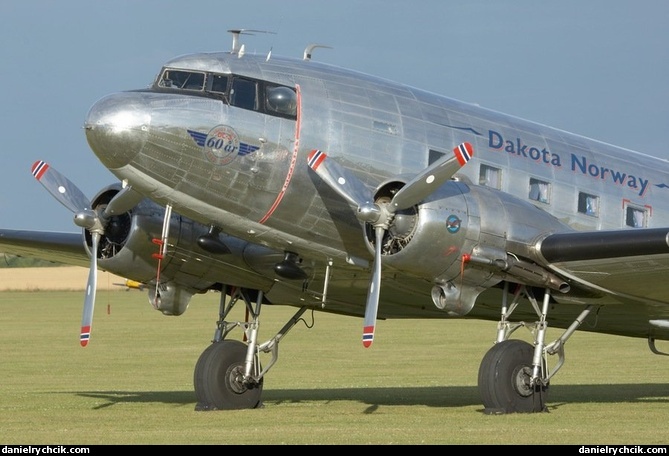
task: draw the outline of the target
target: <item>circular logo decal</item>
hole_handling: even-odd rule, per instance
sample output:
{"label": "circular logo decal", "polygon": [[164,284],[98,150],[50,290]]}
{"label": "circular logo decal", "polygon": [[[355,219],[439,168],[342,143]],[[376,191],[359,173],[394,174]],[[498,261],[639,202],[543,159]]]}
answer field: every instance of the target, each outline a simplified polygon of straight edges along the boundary
{"label": "circular logo decal", "polygon": [[458,232],[461,226],[461,220],[455,215],[451,215],[447,217],[446,223],[447,231],[453,234]]}
{"label": "circular logo decal", "polygon": [[210,130],[206,137],[203,149],[206,158],[211,162],[217,165],[226,165],[233,161],[239,151],[240,145],[238,136],[232,128],[223,125],[219,125]]}

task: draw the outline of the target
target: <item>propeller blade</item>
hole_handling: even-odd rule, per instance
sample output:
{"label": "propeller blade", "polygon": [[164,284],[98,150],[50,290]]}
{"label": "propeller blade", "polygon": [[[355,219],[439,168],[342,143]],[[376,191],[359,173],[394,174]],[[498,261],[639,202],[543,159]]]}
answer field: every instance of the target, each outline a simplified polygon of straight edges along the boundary
{"label": "propeller blade", "polygon": [[381,257],[382,243],[385,230],[382,226],[375,227],[375,256],[373,273],[368,292],[363,328],[363,345],[366,349],[371,346],[374,338],[375,326],[380,296],[381,274]]}
{"label": "propeller blade", "polygon": [[130,186],[126,186],[114,196],[105,208],[103,214],[102,213],[103,218],[108,218],[114,215],[121,214],[129,211],[135,207],[143,198],[141,194],[137,192]]}
{"label": "propeller blade", "polygon": [[416,176],[397,192],[393,198],[389,206],[389,210],[393,212],[411,207],[421,201],[446,181],[471,159],[474,153],[472,144],[464,142],[453,149],[453,155],[443,157],[434,163]]}
{"label": "propeller blade", "polygon": [[373,204],[373,196],[370,190],[356,177],[345,168],[334,160],[328,158],[325,152],[318,150],[312,150],[308,156],[308,164],[327,184],[353,205],[360,207],[366,204]]}
{"label": "propeller blade", "polygon": [[71,211],[76,213],[85,209],[89,209],[91,204],[87,197],[70,181],[66,177],[62,175],[44,161],[36,161],[33,165],[31,170],[33,175],[57,200]]}
{"label": "propeller blade", "polygon": [[83,311],[80,336],[80,343],[82,347],[86,347],[90,339],[91,330],[95,301],[97,282],[97,252],[99,243],[100,235],[97,231],[91,232],[92,237],[91,256],[91,260]]}
{"label": "propeller blade", "polygon": [[[49,165],[43,161],[36,161],[33,165],[31,170],[34,177],[62,204],[75,214],[74,219],[75,224],[90,231],[92,239],[90,266],[83,311],[80,336],[80,343],[82,347],[87,346],[90,337],[97,285],[97,258],[98,248],[101,236],[104,232],[103,222],[95,211],[91,207],[91,203],[76,185]],[[140,199],[134,191],[127,187],[128,191],[121,191],[112,199],[107,207],[108,217]]]}
{"label": "propeller blade", "polygon": [[389,204],[378,205],[373,199],[374,195],[355,175],[334,160],[329,159],[325,152],[315,149],[308,154],[308,165],[333,189],[351,204],[357,206],[357,218],[362,222],[368,223],[374,226],[375,235],[374,264],[367,297],[363,327],[363,344],[366,348],[372,346],[380,296],[381,276],[382,244],[385,231],[392,226],[395,212],[411,207],[420,202],[451,177],[473,157],[473,146],[466,141],[453,149],[453,154],[442,158],[417,175],[397,192]]}

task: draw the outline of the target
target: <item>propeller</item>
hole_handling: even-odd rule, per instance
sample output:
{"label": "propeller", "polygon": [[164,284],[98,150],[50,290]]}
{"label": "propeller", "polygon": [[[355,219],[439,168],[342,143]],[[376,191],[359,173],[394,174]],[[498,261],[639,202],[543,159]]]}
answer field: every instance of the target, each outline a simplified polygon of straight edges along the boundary
{"label": "propeller", "polygon": [[466,141],[453,149],[453,154],[444,156],[421,172],[403,186],[392,198],[389,202],[374,202],[374,196],[368,187],[346,168],[327,156],[325,152],[313,149],[308,156],[308,164],[328,185],[357,209],[356,215],[359,221],[371,224],[374,228],[375,237],[373,269],[368,291],[363,328],[363,346],[367,348],[371,346],[374,339],[375,325],[380,297],[382,246],[385,233],[392,224],[396,212],[409,208],[417,204],[433,192],[470,160],[473,155],[473,146]]}
{"label": "propeller", "polygon": [[75,224],[91,232],[91,257],[82,318],[80,336],[80,343],[84,348],[88,344],[90,337],[97,285],[97,260],[99,243],[108,222],[113,215],[125,212],[133,208],[141,199],[141,195],[128,186],[116,194],[109,203],[99,213],[92,209],[90,202],[78,187],[44,161],[36,161],[32,167],[32,174],[58,201],[75,214],[74,219]]}

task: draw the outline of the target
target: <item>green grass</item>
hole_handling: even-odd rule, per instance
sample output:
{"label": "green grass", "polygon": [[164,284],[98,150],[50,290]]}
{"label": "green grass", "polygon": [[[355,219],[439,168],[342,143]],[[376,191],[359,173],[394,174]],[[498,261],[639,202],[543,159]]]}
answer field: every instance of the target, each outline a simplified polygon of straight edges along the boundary
{"label": "green grass", "polygon": [[[0,292],[0,396],[0,444],[523,444],[668,444],[667,420],[669,412],[669,359],[650,354],[646,341],[578,332],[566,345],[566,364],[551,382],[548,414],[484,415],[476,384],[479,362],[494,339],[495,322],[461,321],[379,321],[374,344],[369,350],[361,347],[362,320],[317,313],[312,330],[300,323],[280,343],[279,360],[264,380],[263,408],[253,410],[194,412],[193,369],[198,357],[212,338],[218,309],[218,294],[195,296],[188,311],[180,317],[165,317],[151,308],[145,291],[98,292],[91,342],[85,349],[77,343],[84,292]],[[293,309],[263,306],[260,341],[270,338],[293,313]]]}

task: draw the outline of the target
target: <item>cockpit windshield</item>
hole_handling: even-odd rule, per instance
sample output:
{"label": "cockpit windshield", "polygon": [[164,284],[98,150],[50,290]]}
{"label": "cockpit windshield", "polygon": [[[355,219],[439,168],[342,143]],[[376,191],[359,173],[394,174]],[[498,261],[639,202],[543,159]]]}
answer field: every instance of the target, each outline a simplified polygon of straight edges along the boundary
{"label": "cockpit windshield", "polygon": [[191,90],[203,90],[205,81],[205,73],[177,70],[166,70],[163,72],[158,84],[160,87],[167,88],[173,88]]}
{"label": "cockpit windshield", "polygon": [[264,113],[275,116],[293,119],[297,118],[297,95],[294,88],[266,81],[230,74],[223,74],[171,68],[164,68],[154,83],[154,88],[185,91],[193,95],[199,95],[219,99],[231,106]]}

